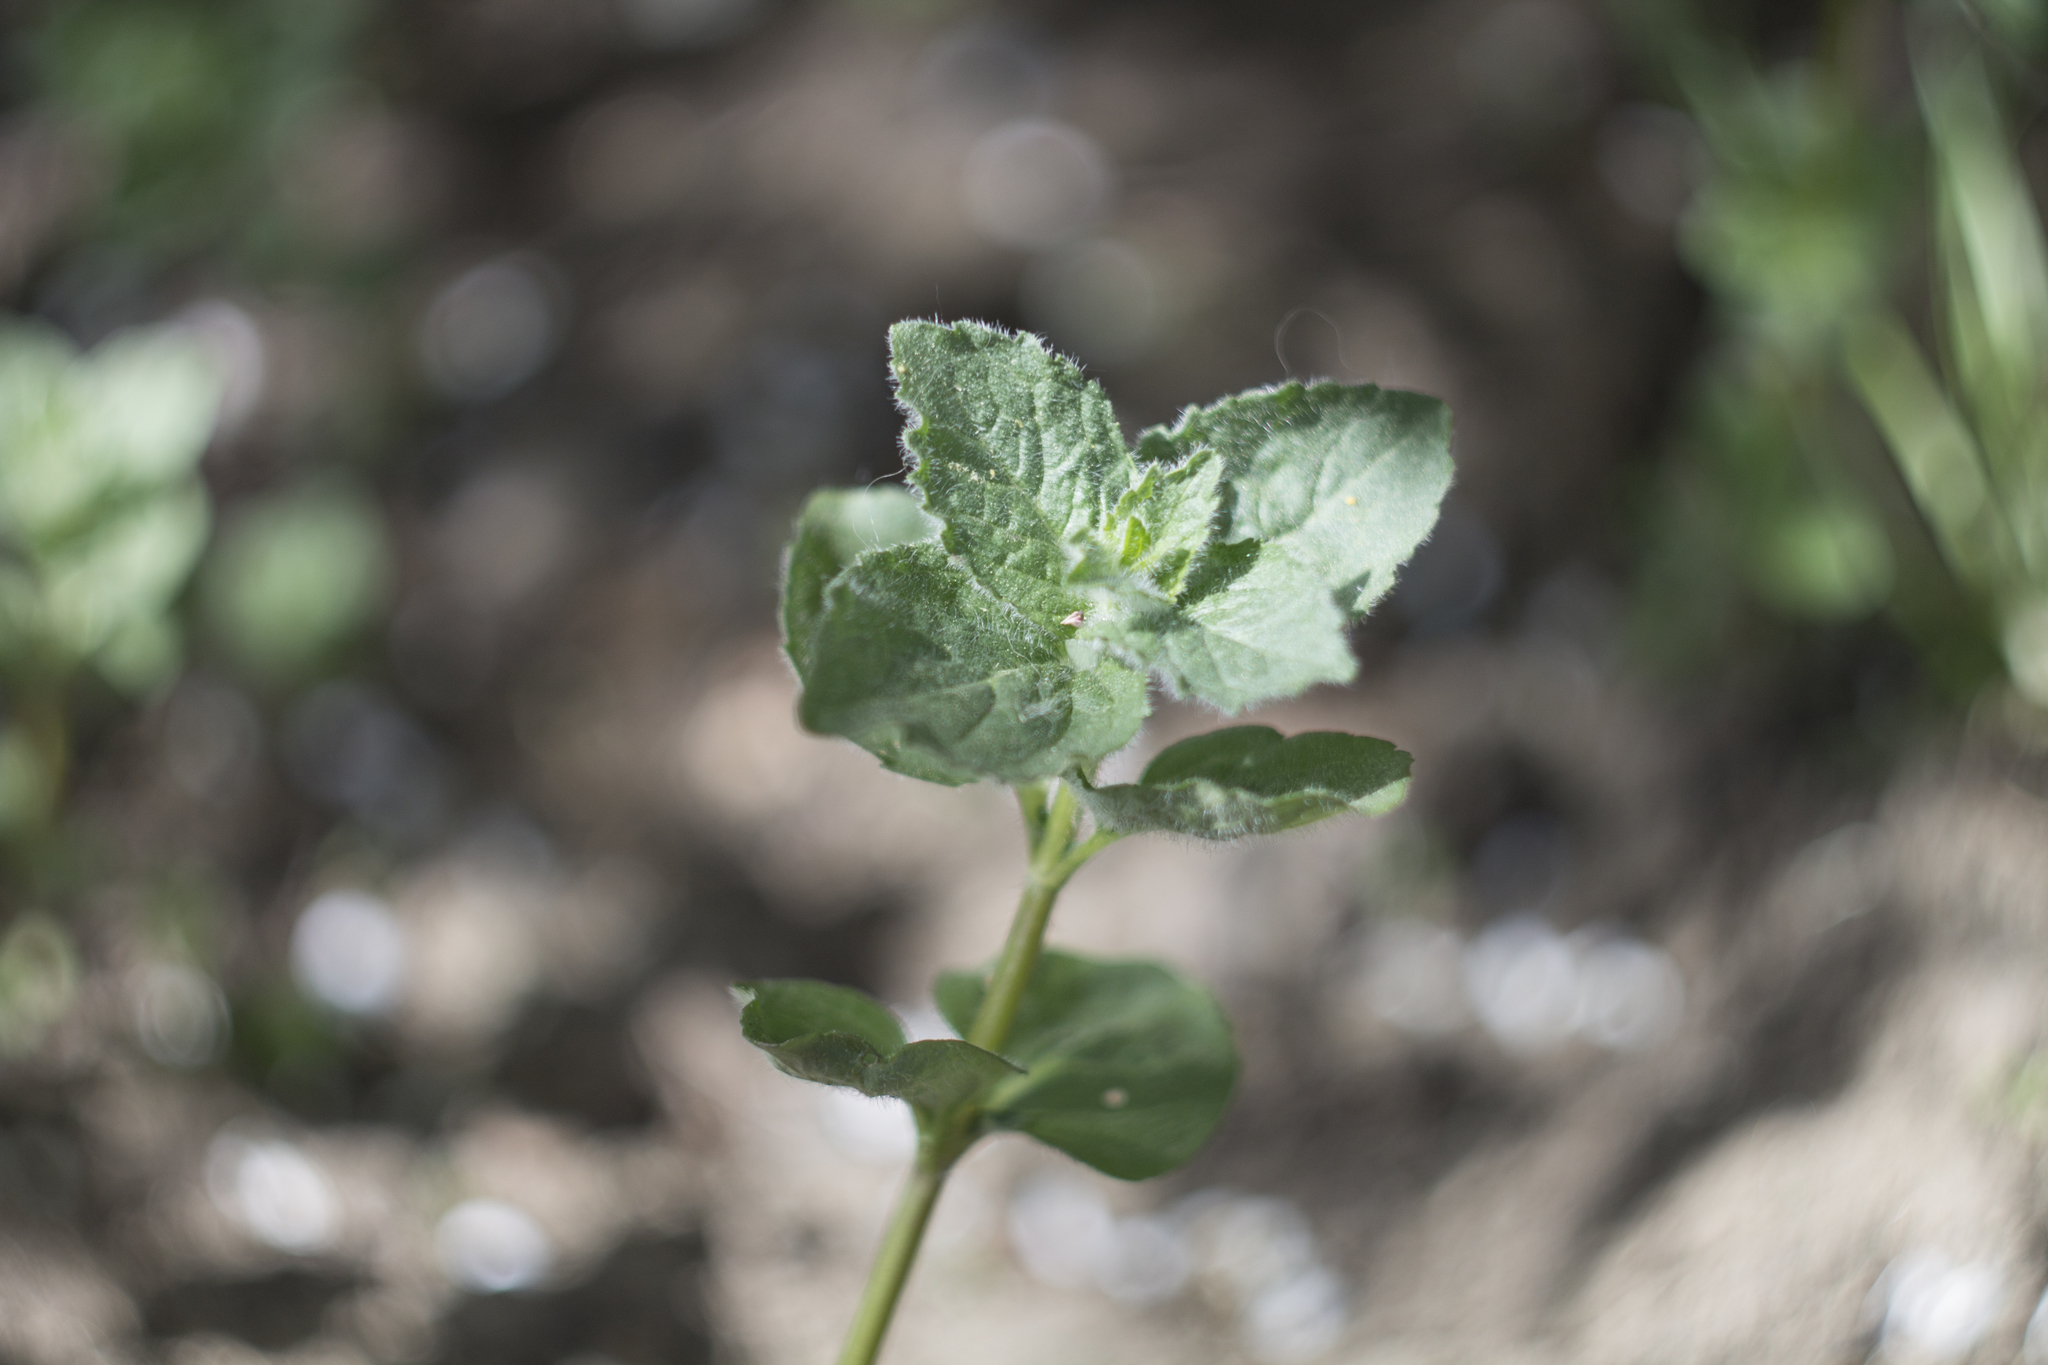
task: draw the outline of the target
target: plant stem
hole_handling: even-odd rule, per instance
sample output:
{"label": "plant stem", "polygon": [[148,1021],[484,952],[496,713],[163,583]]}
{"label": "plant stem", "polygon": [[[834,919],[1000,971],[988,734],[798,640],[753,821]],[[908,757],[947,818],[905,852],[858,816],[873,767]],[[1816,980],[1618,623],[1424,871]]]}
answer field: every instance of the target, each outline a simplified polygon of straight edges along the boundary
{"label": "plant stem", "polygon": [[[1071,870],[1062,866],[1072,847],[1076,802],[1070,786],[1062,782],[1053,789],[1042,818],[1041,831],[1032,855],[1028,874],[1006,942],[989,981],[988,988],[966,1040],[989,1051],[1000,1052],[1006,1044],[1025,988],[1037,961],[1054,900]],[[1038,793],[1020,792],[1020,802],[1029,803]],[[1026,804],[1027,827],[1031,821],[1030,807]]]}
{"label": "plant stem", "polygon": [[928,1162],[922,1148],[908,1183],[900,1194],[839,1359],[839,1365],[870,1365],[875,1359],[917,1253],[923,1235],[951,1164]]}
{"label": "plant stem", "polygon": [[[1100,832],[1077,844],[1074,836],[1079,806],[1067,782],[1021,786],[1017,792],[1030,846],[1029,870],[1011,928],[966,1041],[995,1053],[1004,1049],[1039,953],[1054,902],[1061,887],[1086,860],[1116,836]],[[899,1196],[839,1360],[839,1365],[873,1365],[947,1174],[972,1140],[974,1112],[957,1115],[943,1130],[923,1133],[911,1177]]]}

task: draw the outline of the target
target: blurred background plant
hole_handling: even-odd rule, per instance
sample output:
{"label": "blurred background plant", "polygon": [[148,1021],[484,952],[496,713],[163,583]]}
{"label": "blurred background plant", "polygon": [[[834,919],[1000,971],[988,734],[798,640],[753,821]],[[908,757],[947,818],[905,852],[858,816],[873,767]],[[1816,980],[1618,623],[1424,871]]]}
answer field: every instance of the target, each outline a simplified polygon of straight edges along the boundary
{"label": "blurred background plant", "polygon": [[1699,127],[1703,183],[1681,236],[1687,259],[1716,302],[1709,352],[1693,378],[1679,448],[1647,523],[1644,609],[1654,652],[1674,661],[1723,656],[1740,628],[1734,587],[1784,619],[1848,624],[1885,611],[1952,699],[1966,701],[2002,672],[2033,706],[2043,704],[2041,663],[2042,396],[2048,253],[2005,109],[2034,97],[2041,19],[2033,6],[1929,4],[1898,12],[1899,40],[1887,47],[1879,28],[1893,16],[1873,5],[1833,6],[1811,53],[1775,63],[1681,6],[1633,10],[1636,37],[1652,50]]}
{"label": "blurred background plant", "polygon": [[205,357],[190,341],[166,331],[117,335],[86,356],[47,328],[16,324],[0,336],[0,446],[7,451],[0,502],[6,517],[5,627],[0,642],[12,705],[0,752],[0,825],[29,851],[49,834],[49,818],[61,796],[70,760],[69,692],[82,665],[128,697],[143,700],[171,683],[182,663],[183,641],[171,609],[207,540],[211,509],[195,468],[211,433],[219,389]]}

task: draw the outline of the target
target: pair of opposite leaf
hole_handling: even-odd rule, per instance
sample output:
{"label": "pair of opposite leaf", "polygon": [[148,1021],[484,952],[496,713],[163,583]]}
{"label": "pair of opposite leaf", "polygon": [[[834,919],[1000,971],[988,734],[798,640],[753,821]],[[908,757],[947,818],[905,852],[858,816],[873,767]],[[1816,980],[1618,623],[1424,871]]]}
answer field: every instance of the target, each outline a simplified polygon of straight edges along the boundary
{"label": "pair of opposite leaf", "polygon": [[906,434],[911,489],[821,490],[805,505],[788,561],[783,622],[787,649],[804,686],[799,716],[808,729],[854,739],[894,771],[946,784],[1074,779],[1098,826],[1121,833],[1161,828],[1215,839],[1285,829],[1346,810],[1377,814],[1400,801],[1409,758],[1386,742],[1326,732],[1283,739],[1267,727],[1234,727],[1178,743],[1160,754],[1136,784],[1089,786],[1098,762],[1133,739],[1147,712],[1147,680],[1229,712],[1355,675],[1346,629],[1381,597],[1432,525],[1451,476],[1448,409],[1436,399],[1368,386],[1293,383],[1236,395],[1145,432],[1129,448],[1103,391],[1036,339],[975,324],[904,322],[891,329],[892,372],[911,423]]}
{"label": "pair of opposite leaf", "polygon": [[[954,1037],[906,1042],[900,1021],[879,1002],[857,990],[813,981],[742,982],[744,1035],[792,1076],[909,1102],[922,1133],[931,1136],[964,1107],[974,1107],[974,1129],[959,1136],[968,1142],[988,1131],[1022,1131],[1114,1177],[1136,1180],[1171,1171],[1197,1151],[1221,1115],[1235,1081],[1236,1061],[1228,1024],[1210,995],[1163,967],[1145,962],[1105,962],[1048,950],[1039,959],[1002,1057]],[[942,974],[935,993],[940,1012],[958,1033],[968,1033],[987,986],[979,973]]]}

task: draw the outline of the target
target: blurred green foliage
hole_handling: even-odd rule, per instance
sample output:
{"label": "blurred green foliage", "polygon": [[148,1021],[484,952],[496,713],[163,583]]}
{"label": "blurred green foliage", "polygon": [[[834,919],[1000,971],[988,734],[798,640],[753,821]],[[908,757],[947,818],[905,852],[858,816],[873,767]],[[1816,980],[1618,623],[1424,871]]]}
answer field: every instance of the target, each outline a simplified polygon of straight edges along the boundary
{"label": "blurred green foliage", "polygon": [[2037,56],[2048,50],[2048,7],[2039,0],[1973,0],[1967,10],[1988,26],[2016,52]]}
{"label": "blurred green foliage", "polygon": [[1934,152],[1934,320],[1940,344],[1941,373],[1936,376],[1903,326],[1883,315],[1866,320],[1850,338],[1847,367],[1960,578],[1994,608],[2008,671],[2023,695],[2048,707],[2048,369],[2048,251],[2031,191],[2016,157],[1987,66],[1976,49],[1957,43],[1932,45],[1915,64],[1916,82]]}
{"label": "blurred green foliage", "polygon": [[204,594],[210,625],[234,661],[258,682],[275,684],[302,682],[334,659],[335,651],[380,611],[388,585],[388,551],[382,513],[366,496],[339,481],[325,481],[260,498],[245,504],[225,530],[205,573]]}
{"label": "blurred green foliage", "polygon": [[211,435],[220,389],[214,368],[190,338],[165,330],[119,334],[86,356],[46,329],[16,323],[0,333],[0,508],[7,558],[0,566],[0,665],[12,676],[60,677],[87,660],[123,689],[142,693],[166,680],[179,661],[177,634],[167,610],[199,556],[209,525],[208,500],[194,468]]}
{"label": "blurred green foliage", "polygon": [[345,78],[346,58],[369,11],[361,0],[79,0],[56,6],[28,40],[29,66],[46,107],[90,136],[113,181],[90,228],[94,236],[125,251],[159,256],[192,250],[265,225],[267,171],[297,119]]}
{"label": "blurred green foliage", "polygon": [[0,1058],[30,1051],[42,1040],[44,1033],[68,1011],[78,991],[79,965],[76,951],[63,929],[43,914],[20,915],[0,936]]}
{"label": "blurred green foliage", "polygon": [[[1874,0],[1837,7],[1814,52],[1767,67],[1745,44],[1711,29],[1701,13],[1659,6],[1663,24],[1641,25],[1698,125],[1711,167],[1682,231],[1681,250],[1714,301],[1714,344],[1696,372],[1672,460],[1651,509],[1641,605],[1651,651],[1680,664],[1726,655],[1753,606],[1790,620],[1851,622],[1885,610],[1948,692],[1965,699],[2003,670],[2033,702],[2048,702],[2048,383],[2048,260],[2034,203],[2003,112],[2040,48],[2042,7],[2024,3],[1903,7]],[[1900,99],[1871,61],[1871,32],[1893,35],[1910,60],[1913,98]],[[1931,363],[1909,319],[1934,338]],[[1745,584],[1744,601],[1730,600],[1729,579]]]}
{"label": "blurred green foliage", "polygon": [[0,325],[0,614],[0,673],[8,703],[0,724],[0,831],[33,831],[47,819],[62,787],[70,753],[65,694],[75,671],[88,666],[121,691],[142,697],[166,685],[182,662],[182,638],[172,607],[205,546],[210,520],[209,499],[195,469],[212,433],[221,388],[215,370],[194,340],[172,329],[120,333],[86,355],[49,330],[19,322]]}
{"label": "blurred green foliage", "polygon": [[[238,497],[217,509],[198,465],[213,439],[235,354],[200,323],[119,331],[84,353],[55,328],[0,316],[0,993],[0,1054],[34,1047],[75,996],[78,954],[65,914],[85,892],[121,877],[124,859],[67,806],[73,765],[112,721],[165,698],[186,665],[188,606],[202,607],[210,663],[272,693],[306,684],[347,659],[340,647],[382,607],[389,563],[381,509],[326,464],[327,432],[292,431],[293,469],[281,482],[265,471],[266,452],[230,453]],[[11,88],[35,126],[57,131],[70,187],[23,267],[25,296],[85,333],[160,310],[162,286],[175,280],[236,281],[261,293],[286,280],[310,299],[346,292],[348,263],[331,250],[381,244],[325,235],[318,207],[294,206],[287,181],[306,168],[336,110],[376,109],[361,42],[379,7],[365,0],[60,0],[35,8],[9,37]],[[157,955],[217,970],[217,934],[161,932]],[[351,416],[381,411],[367,400],[349,405]]]}
{"label": "blurred green foliage", "polygon": [[1911,187],[1911,145],[1898,131],[1870,123],[1843,85],[1800,63],[1766,75],[1723,49],[1685,46],[1676,57],[1676,74],[1713,160],[1714,174],[1702,188],[1684,227],[1682,245],[1688,262],[1730,311],[1735,327],[1755,333],[1754,341],[1796,360],[1824,351],[1836,320],[1879,295],[1895,258],[1897,227]]}

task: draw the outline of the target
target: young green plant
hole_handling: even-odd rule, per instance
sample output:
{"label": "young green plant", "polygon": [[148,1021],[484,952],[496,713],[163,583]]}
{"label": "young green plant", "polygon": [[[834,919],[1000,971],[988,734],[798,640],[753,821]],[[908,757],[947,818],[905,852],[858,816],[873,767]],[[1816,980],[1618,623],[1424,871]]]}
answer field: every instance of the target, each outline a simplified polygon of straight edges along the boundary
{"label": "young green plant", "polygon": [[805,505],[786,561],[784,644],[803,686],[798,717],[811,731],[853,739],[893,771],[942,784],[997,781],[1015,789],[1027,837],[1028,873],[1009,937],[988,971],[947,972],[936,985],[937,1006],[959,1037],[908,1042],[893,1013],[860,991],[813,981],[742,982],[744,1035],[792,1076],[908,1102],[920,1133],[916,1156],[840,1358],[843,1365],[874,1361],[948,1170],[983,1134],[1018,1130],[1118,1179],[1148,1179],[1182,1164],[1202,1146],[1227,1105],[1237,1066],[1229,1025],[1209,993],[1158,963],[1097,960],[1042,947],[1056,894],[1090,857],[1120,837],[1153,830],[1218,841],[1287,830],[1342,813],[1382,814],[1404,797],[1411,759],[1382,739],[1237,725],[1178,742],[1157,755],[1136,782],[1096,785],[1098,765],[1139,733],[1151,684],[1229,712],[1355,676],[1346,629],[1380,599],[1432,525],[1451,476],[1448,409],[1434,398],[1364,386],[1288,383],[1197,408],[1127,444],[1102,389],[1035,338],[975,324],[900,323],[891,330],[892,370],[907,417],[909,489],[820,490]]}

